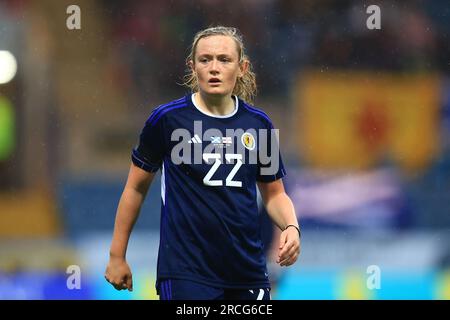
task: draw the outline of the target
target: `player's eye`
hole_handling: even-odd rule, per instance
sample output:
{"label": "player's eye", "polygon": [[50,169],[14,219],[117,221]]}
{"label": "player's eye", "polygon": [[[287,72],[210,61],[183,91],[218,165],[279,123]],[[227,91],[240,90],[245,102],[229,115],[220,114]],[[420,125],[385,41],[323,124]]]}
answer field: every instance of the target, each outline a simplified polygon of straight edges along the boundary
{"label": "player's eye", "polygon": [[206,58],[200,58],[199,61],[201,63],[207,63],[208,61],[208,59]]}
{"label": "player's eye", "polygon": [[225,63],[232,61],[228,58],[221,58],[220,61],[223,62],[227,62]]}

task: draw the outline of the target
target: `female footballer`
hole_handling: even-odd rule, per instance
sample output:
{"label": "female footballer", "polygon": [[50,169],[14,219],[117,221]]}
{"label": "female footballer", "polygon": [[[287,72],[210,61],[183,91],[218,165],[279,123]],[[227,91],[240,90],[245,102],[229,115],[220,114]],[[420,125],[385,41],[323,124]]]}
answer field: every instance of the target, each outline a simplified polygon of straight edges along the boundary
{"label": "female footballer", "polygon": [[133,290],[132,274],[126,260],[128,241],[142,204],[156,172],[161,169],[161,219],[156,288],[161,299],[225,299],[270,300],[270,287],[260,229],[257,204],[257,186],[260,192],[266,209],[271,219],[281,230],[277,263],[285,267],[295,263],[300,253],[300,231],[293,204],[284,189],[282,178],[286,175],[271,121],[265,113],[250,105],[256,92],[255,76],[251,69],[251,64],[245,53],[242,37],[236,28],[217,26],[196,33],[187,62],[189,69],[185,83],[191,90],[190,94],[154,109],[145,123],[137,145],[132,151],[129,175],[118,206],[110,252],[110,258],[105,274],[105,279],[118,290]]}

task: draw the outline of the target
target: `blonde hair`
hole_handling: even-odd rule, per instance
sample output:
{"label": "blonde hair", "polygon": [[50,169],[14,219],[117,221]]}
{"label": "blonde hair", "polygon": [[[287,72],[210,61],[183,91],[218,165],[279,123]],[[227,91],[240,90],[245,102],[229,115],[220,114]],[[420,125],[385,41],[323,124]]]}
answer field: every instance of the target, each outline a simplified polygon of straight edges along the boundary
{"label": "blonde hair", "polygon": [[[238,77],[234,88],[232,94],[237,96],[248,103],[252,103],[257,93],[256,78],[255,74],[252,70],[252,67],[249,59],[245,52],[242,36],[238,30],[238,29],[231,27],[217,26],[205,29],[197,33],[194,38],[191,48],[190,53],[186,59],[187,66],[191,60],[195,63],[195,55],[197,46],[200,39],[216,35],[230,36],[236,43],[238,48],[239,64],[243,63],[244,61],[248,61],[248,68],[242,77]],[[198,81],[193,69],[189,68],[186,75],[184,77],[183,85],[184,85],[190,88],[192,92],[196,92],[199,90]]]}

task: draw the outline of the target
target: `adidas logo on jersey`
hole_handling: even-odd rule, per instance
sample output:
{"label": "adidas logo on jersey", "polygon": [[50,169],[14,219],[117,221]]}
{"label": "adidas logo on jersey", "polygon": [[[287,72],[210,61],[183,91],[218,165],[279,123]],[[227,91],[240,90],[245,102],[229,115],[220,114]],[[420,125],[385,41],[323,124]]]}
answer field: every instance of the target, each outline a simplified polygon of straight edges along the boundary
{"label": "adidas logo on jersey", "polygon": [[196,133],[193,138],[190,139],[188,143],[192,144],[191,143],[197,144],[195,143],[202,143],[202,141]]}

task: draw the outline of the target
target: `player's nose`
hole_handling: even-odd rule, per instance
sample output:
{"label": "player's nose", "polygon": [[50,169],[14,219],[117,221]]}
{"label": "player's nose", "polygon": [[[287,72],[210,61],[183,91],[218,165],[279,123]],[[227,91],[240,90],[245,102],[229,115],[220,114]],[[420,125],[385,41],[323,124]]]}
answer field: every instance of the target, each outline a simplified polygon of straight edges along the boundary
{"label": "player's nose", "polygon": [[215,73],[219,72],[219,68],[218,70],[219,65],[218,61],[215,59],[214,58],[211,62],[210,67],[210,71],[211,73]]}

